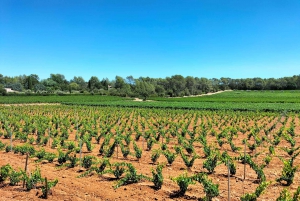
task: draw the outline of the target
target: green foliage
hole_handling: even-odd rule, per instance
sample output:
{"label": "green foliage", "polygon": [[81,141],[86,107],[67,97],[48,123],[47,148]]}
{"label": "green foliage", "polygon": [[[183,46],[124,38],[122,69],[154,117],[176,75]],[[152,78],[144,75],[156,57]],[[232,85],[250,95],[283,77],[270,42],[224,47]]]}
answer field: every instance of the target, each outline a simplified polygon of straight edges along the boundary
{"label": "green foliage", "polygon": [[216,151],[215,153],[211,153],[211,155],[205,160],[203,164],[203,168],[207,169],[209,174],[213,173],[214,170],[217,165],[218,160],[219,156],[219,155]]}
{"label": "green foliage", "polygon": [[0,150],[3,150],[5,148],[6,144],[4,144],[1,140],[0,143]]}
{"label": "green foliage", "polygon": [[134,142],[133,141],[133,146],[135,153],[135,157],[139,160],[142,156],[142,149],[138,147],[136,143]]}
{"label": "green foliage", "polygon": [[10,182],[9,184],[12,186],[14,186],[18,184],[21,180],[23,177],[22,177],[24,173],[24,171],[22,170],[17,171],[13,169],[12,170],[9,176]]}
{"label": "green foliage", "polygon": [[110,162],[108,158],[105,158],[99,161],[100,165],[98,166],[93,166],[86,171],[82,174],[77,177],[79,178],[84,177],[88,175],[92,172],[94,171],[98,174],[102,174],[105,169],[108,165],[109,168],[111,166]]}
{"label": "green foliage", "polygon": [[147,140],[147,149],[150,151],[152,148],[154,144],[154,143],[156,140],[151,137],[150,136]]}
{"label": "green foliage", "polygon": [[264,164],[260,166],[255,163],[254,162],[251,157],[250,155],[246,154],[246,156],[241,155],[235,159],[240,160],[241,160],[243,164],[245,164],[243,163],[249,164],[250,167],[255,171],[257,175],[257,179],[261,182],[262,182],[266,181],[266,177],[263,171],[263,169],[265,166]]}
{"label": "green foliage", "polygon": [[149,178],[141,174],[137,174],[137,172],[134,166],[130,163],[126,163],[126,165],[128,168],[128,170],[124,178],[120,179],[116,184],[114,187],[115,189],[121,187],[121,186],[129,184],[136,183],[144,179],[150,180]]}
{"label": "green foliage", "polygon": [[29,177],[24,171],[23,174],[23,179],[25,180],[25,184],[26,188],[28,191],[34,188],[38,182],[43,182],[44,180],[41,176],[41,172],[39,168],[37,167],[30,175],[29,173]]}
{"label": "green foliage", "polygon": [[56,179],[52,181],[47,181],[47,185],[46,187],[46,182],[44,186],[42,186],[42,198],[47,198],[47,194],[50,190],[51,188],[55,187],[58,182],[58,179]]}
{"label": "green foliage", "polygon": [[167,150],[162,152],[163,154],[167,159],[168,164],[171,165],[174,161],[177,156],[177,154],[175,153],[170,152],[172,151]]}
{"label": "green foliage", "polygon": [[270,145],[272,146],[269,146],[269,153],[273,155],[275,155],[275,151],[274,146]]}
{"label": "green foliage", "polygon": [[42,148],[38,151],[36,151],[35,155],[38,159],[42,159],[46,156],[46,152],[44,148]]}
{"label": "green foliage", "polygon": [[161,151],[159,150],[153,150],[151,156],[151,161],[154,163],[156,163],[161,154]]}
{"label": "green foliage", "polygon": [[154,188],[158,190],[159,189],[161,189],[163,182],[164,178],[162,172],[163,167],[164,169],[165,164],[158,164],[156,168],[156,170],[155,172],[153,168],[151,171],[152,171],[152,181],[154,184]]}
{"label": "green foliage", "polygon": [[184,195],[187,190],[188,186],[191,184],[195,184],[195,181],[194,183],[193,178],[188,176],[186,172],[185,173],[178,176],[179,177],[171,178],[174,182],[176,182],[180,189],[178,193],[180,195]]}
{"label": "green foliage", "polygon": [[52,153],[46,152],[45,156],[42,158],[44,159],[51,163],[52,163],[55,158],[57,157],[55,153]]}
{"label": "green foliage", "polygon": [[299,194],[300,196],[300,186],[299,186],[294,194],[294,195],[292,198],[290,191],[286,188],[285,188],[280,192],[280,196],[275,200],[278,201],[298,201],[300,199]]}
{"label": "green foliage", "polygon": [[9,145],[7,145],[5,149],[6,152],[11,152],[13,150],[13,146]]}
{"label": "green foliage", "polygon": [[282,190],[284,191],[281,191],[280,196],[275,200],[278,201],[292,201],[292,199],[289,191],[285,188],[285,189]]}
{"label": "green foliage", "polygon": [[34,156],[36,151],[34,147],[32,145],[26,144],[22,144],[24,145],[18,145],[14,147],[13,148],[14,153],[21,153],[23,155],[27,153],[31,156]]}
{"label": "green foliage", "polygon": [[184,151],[181,151],[180,154],[186,166],[186,167],[190,169],[193,165],[195,160],[199,158],[199,156],[195,154],[193,155],[191,159],[187,158],[189,157],[182,152]]}
{"label": "green foliage", "polygon": [[66,153],[59,149],[58,151],[59,153],[58,158],[58,162],[60,165],[66,162],[68,158],[68,154],[71,152],[66,152]]}
{"label": "green foliage", "polygon": [[71,141],[67,143],[67,149],[71,151],[75,149],[76,147],[76,145],[74,141]]}
{"label": "green foliage", "polygon": [[202,184],[204,189],[204,191],[206,195],[204,199],[204,200],[208,200],[211,201],[212,199],[213,198],[218,196],[219,194],[219,184],[214,184],[211,179],[208,179],[207,175],[204,173],[199,173],[193,176],[192,175],[192,179]]}
{"label": "green foliage", "polygon": [[263,181],[265,182],[261,182],[259,186],[256,189],[254,193],[248,193],[244,195],[241,197],[241,201],[256,201],[258,197],[262,194],[269,185],[272,182],[267,182]]}
{"label": "green foliage", "polygon": [[86,154],[83,158],[82,166],[87,169],[91,167],[93,162],[94,156],[87,155]]}
{"label": "green foliage", "polygon": [[113,144],[109,147],[105,155],[105,157],[109,158],[110,157],[112,156],[115,150],[115,148],[118,144],[117,140],[116,139]]}
{"label": "green foliage", "polygon": [[103,174],[110,173],[114,175],[116,179],[119,179],[123,174],[124,173],[126,172],[126,163],[123,162],[119,163],[121,162],[118,162],[114,163],[110,165],[110,169],[102,171],[101,174]]}
{"label": "green foliage", "polygon": [[9,176],[12,170],[12,168],[8,163],[7,165],[1,166],[0,169],[0,183],[4,182]]}
{"label": "green foliage", "polygon": [[229,144],[233,152],[236,152],[241,150],[241,147],[236,147],[234,143],[233,143],[230,139]]}
{"label": "green foliage", "polygon": [[264,159],[265,165],[268,166],[272,159],[273,158],[269,155],[267,155]]}
{"label": "green foliage", "polygon": [[230,173],[231,175],[235,175],[236,173],[236,166],[233,159],[229,156],[227,152],[225,152],[227,151],[223,152],[220,158],[221,162],[224,163],[225,166],[228,166],[229,163],[229,167]]}
{"label": "green foliage", "polygon": [[195,153],[194,152],[195,150],[193,144],[193,140],[189,141],[191,142],[185,142],[183,143],[183,147],[188,153],[189,154]]}
{"label": "green foliage", "polygon": [[283,136],[285,140],[289,143],[290,143],[291,147],[294,147],[296,143],[295,139],[291,136],[285,133]]}
{"label": "green foliage", "polygon": [[120,145],[122,154],[124,158],[128,158],[126,157],[130,154],[130,150],[129,147],[124,145],[121,143]]}
{"label": "green foliage", "polygon": [[205,156],[206,157],[210,156],[213,151],[211,146],[206,145],[206,146],[203,147],[203,149]]}
{"label": "green foliage", "polygon": [[74,156],[70,156],[69,154],[68,159],[70,162],[71,163],[67,166],[70,168],[74,168],[76,165],[79,159],[76,157],[76,154],[72,155]]}
{"label": "green foliage", "polygon": [[300,146],[296,147],[292,147],[290,148],[284,147],[280,147],[280,149],[284,151],[290,156],[291,156],[295,153],[294,152],[300,149]]}
{"label": "green foliage", "polygon": [[290,186],[293,182],[296,170],[298,169],[298,166],[294,166],[293,168],[293,166],[291,162],[292,161],[287,161],[283,159],[281,159],[284,165],[282,172],[282,176],[281,176],[275,180],[278,182],[284,181],[287,183],[284,185]]}

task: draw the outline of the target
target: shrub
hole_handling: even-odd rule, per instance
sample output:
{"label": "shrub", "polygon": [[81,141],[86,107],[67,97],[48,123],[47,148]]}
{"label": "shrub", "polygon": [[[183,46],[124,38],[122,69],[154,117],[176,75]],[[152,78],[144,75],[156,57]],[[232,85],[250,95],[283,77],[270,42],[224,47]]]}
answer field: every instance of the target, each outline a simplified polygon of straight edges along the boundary
{"label": "shrub", "polygon": [[39,168],[35,168],[37,169],[35,170],[30,174],[32,176],[28,176],[24,171],[23,173],[23,177],[25,181],[26,185],[26,188],[28,191],[34,188],[38,182],[43,182],[43,178],[41,177],[41,173]]}
{"label": "shrub", "polygon": [[120,145],[122,154],[124,158],[128,158],[126,157],[130,154],[130,150],[128,146],[125,146],[121,143]]}
{"label": "shrub", "polygon": [[214,170],[217,165],[218,160],[218,156],[215,152],[214,154],[212,154],[205,160],[203,164],[203,168],[207,169],[209,174],[213,173]]}
{"label": "shrub", "polygon": [[244,195],[241,197],[241,201],[256,201],[259,196],[261,195],[271,182],[269,182],[263,181],[265,182],[261,182],[259,186],[256,189],[254,193],[248,193]]}
{"label": "shrub", "polygon": [[17,185],[21,180],[24,173],[24,171],[20,170],[21,171],[12,170],[9,176],[10,180],[10,185],[13,186]]}
{"label": "shrub", "polygon": [[160,156],[161,152],[160,150],[153,150],[151,156],[151,160],[153,163],[157,163],[156,162]]}
{"label": "shrub", "polygon": [[86,155],[85,157],[84,155],[83,162],[82,166],[87,169],[91,167],[92,166],[93,158],[95,157],[88,155]]}
{"label": "shrub", "polygon": [[142,154],[142,149],[138,147],[136,143],[135,142],[134,140],[133,145],[135,153],[135,157],[139,160],[141,158]]}
{"label": "shrub", "polygon": [[153,175],[152,181],[154,184],[155,189],[161,189],[161,187],[163,183],[163,179],[164,179],[162,174],[162,170],[164,166],[164,164],[158,164],[156,168],[156,170],[155,172],[153,168],[152,171],[152,177]]}
{"label": "shrub", "polygon": [[178,193],[180,195],[184,195],[187,190],[188,186],[191,184],[195,184],[195,183],[192,178],[188,176],[186,172],[185,173],[178,176],[179,177],[171,178],[174,182],[176,182],[180,189]]}
{"label": "shrub", "polygon": [[121,186],[133,183],[136,183],[142,180],[142,179],[146,179],[149,180],[151,179],[141,174],[137,174],[137,172],[134,166],[130,163],[126,163],[126,165],[128,168],[127,175],[126,173],[125,177],[119,180],[114,187],[115,189],[120,187]]}
{"label": "shrub", "polygon": [[163,154],[167,159],[169,165],[171,165],[174,161],[177,155],[176,153],[173,153],[168,150],[165,151],[161,153],[163,153]]}
{"label": "shrub", "polygon": [[207,175],[204,173],[200,173],[195,175],[191,178],[196,181],[197,181],[203,185],[206,196],[203,200],[207,200],[211,201],[212,199],[213,198],[219,195],[219,184],[215,184],[211,181],[213,180],[208,179]]}
{"label": "shrub", "polygon": [[287,186],[290,186],[293,182],[293,178],[294,180],[295,173],[298,168],[298,166],[293,167],[291,163],[288,161],[283,160],[284,166],[282,171],[282,175],[281,177],[276,179],[277,182],[285,181]]}
{"label": "shrub", "polygon": [[9,176],[12,170],[12,167],[8,164],[6,165],[5,165],[1,167],[0,168],[0,183],[4,182]]}
{"label": "shrub", "polygon": [[125,167],[126,167],[126,163],[122,162],[121,163],[117,162],[113,164],[110,167],[110,169],[102,171],[101,174],[111,173],[112,174],[117,178],[115,179],[119,179],[126,170]]}

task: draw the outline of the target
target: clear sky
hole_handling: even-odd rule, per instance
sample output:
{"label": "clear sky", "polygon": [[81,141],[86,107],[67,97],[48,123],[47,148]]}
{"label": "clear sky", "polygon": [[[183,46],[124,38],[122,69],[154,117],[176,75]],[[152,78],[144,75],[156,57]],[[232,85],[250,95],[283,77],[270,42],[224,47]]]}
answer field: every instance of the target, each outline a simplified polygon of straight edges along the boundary
{"label": "clear sky", "polygon": [[11,76],[37,74],[42,79],[48,78],[51,73],[61,73],[69,80],[76,76],[81,76],[87,80],[92,76],[96,76],[100,79],[105,78],[114,79],[116,75],[124,77],[131,75],[135,78],[142,76],[147,76],[155,78],[163,78],[177,74],[188,76],[213,78],[228,77],[235,78],[260,77],[264,78],[300,75],[300,0],[127,0],[0,0],[0,74]]}

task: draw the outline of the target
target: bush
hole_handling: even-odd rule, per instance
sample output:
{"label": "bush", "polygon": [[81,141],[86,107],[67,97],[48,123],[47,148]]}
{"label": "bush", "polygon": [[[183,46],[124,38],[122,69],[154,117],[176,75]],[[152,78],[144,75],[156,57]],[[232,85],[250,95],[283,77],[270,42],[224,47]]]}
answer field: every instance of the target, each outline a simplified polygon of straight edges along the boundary
{"label": "bush", "polygon": [[13,186],[17,185],[21,180],[22,178],[23,173],[24,175],[24,171],[21,170],[19,171],[12,170],[9,177],[10,179],[10,185]]}
{"label": "bush", "polygon": [[162,170],[164,166],[164,164],[158,164],[156,168],[156,170],[155,172],[153,168],[152,171],[152,177],[153,175],[152,181],[154,184],[155,189],[161,189],[161,187],[163,183],[163,179],[164,179],[162,174]]}
{"label": "bush", "polygon": [[0,183],[4,182],[9,176],[12,170],[12,167],[8,164],[6,165],[5,165],[1,167],[0,168]]}
{"label": "bush", "polygon": [[190,184],[195,184],[195,183],[191,177],[188,177],[187,173],[185,171],[185,173],[178,176],[179,177],[171,178],[171,179],[176,182],[180,189],[178,193],[180,195],[184,195],[187,190],[187,189]]}
{"label": "bush", "polygon": [[87,169],[91,167],[92,166],[93,158],[95,157],[88,155],[86,155],[85,157],[84,155],[83,162],[82,166]]}

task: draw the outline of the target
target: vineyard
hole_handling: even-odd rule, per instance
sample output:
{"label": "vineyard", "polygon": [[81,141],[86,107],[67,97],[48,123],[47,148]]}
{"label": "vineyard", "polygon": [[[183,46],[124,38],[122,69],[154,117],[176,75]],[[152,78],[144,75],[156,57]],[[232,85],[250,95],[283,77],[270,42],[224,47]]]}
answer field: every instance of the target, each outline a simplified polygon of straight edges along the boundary
{"label": "vineyard", "polygon": [[22,106],[0,106],[0,193],[3,200],[37,200],[42,197],[53,200],[220,200],[299,200],[300,186],[299,166],[300,142],[300,115],[292,110],[280,111],[263,111],[215,110],[203,110],[156,108],[123,107],[105,106],[101,107],[70,105],[26,105]]}
{"label": "vineyard", "polygon": [[281,91],[270,91],[264,90],[262,91],[227,91],[223,93],[219,93],[212,96],[198,96],[194,97],[174,98],[164,98],[156,97],[151,99],[154,100],[159,101],[178,102],[225,102],[223,101],[230,102],[237,102],[260,103],[299,103],[300,101],[300,92],[299,90]]}
{"label": "vineyard", "polygon": [[149,101],[145,101],[139,102],[133,101],[133,98],[112,96],[90,95],[70,95],[60,96],[56,95],[42,96],[35,95],[29,96],[2,96],[0,100],[0,104],[14,104],[57,103],[66,105],[83,106],[116,107],[142,108],[173,109],[198,110],[224,110],[247,111],[258,111],[279,112],[283,111],[300,112],[300,92],[296,90],[294,91],[287,91],[283,92],[279,91],[228,91],[210,96],[193,97],[173,98],[149,98],[153,100]]}

